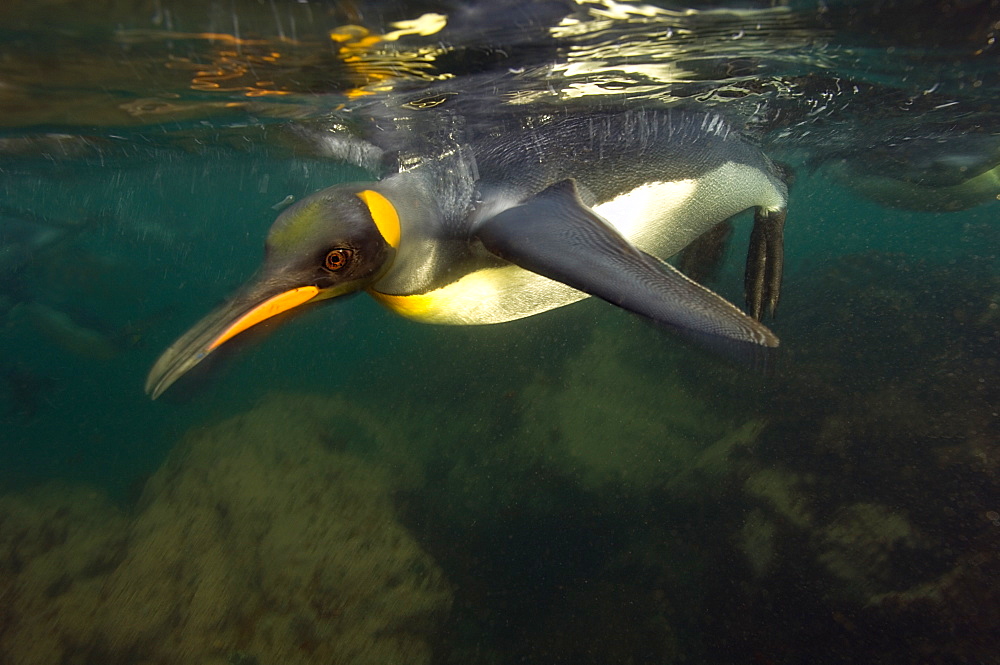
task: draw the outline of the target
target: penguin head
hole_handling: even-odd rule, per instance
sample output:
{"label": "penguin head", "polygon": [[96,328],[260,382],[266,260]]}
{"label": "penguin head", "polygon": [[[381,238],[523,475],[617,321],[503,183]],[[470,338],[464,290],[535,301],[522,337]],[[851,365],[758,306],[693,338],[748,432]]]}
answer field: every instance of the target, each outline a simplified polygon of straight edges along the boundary
{"label": "penguin head", "polygon": [[313,194],[285,210],[272,225],[265,244],[265,260],[261,270],[262,276],[286,285],[314,286],[319,290],[316,299],[325,299],[363,289],[381,276],[391,265],[400,236],[399,219],[394,207],[383,195],[363,185],[352,184],[332,187]]}
{"label": "penguin head", "polygon": [[147,379],[146,390],[154,399],[226,341],[262,322],[281,314],[364,289],[379,279],[392,265],[400,237],[399,217],[393,204],[369,182],[334,186],[315,193],[286,209],[271,226],[265,245],[265,259],[257,274],[229,300],[200,321],[166,350],[155,363]]}

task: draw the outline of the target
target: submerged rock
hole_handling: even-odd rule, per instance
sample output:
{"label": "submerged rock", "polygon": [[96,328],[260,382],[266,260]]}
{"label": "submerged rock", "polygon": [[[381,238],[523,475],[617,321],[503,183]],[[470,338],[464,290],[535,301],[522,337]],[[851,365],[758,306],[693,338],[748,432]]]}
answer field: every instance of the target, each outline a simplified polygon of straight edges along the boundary
{"label": "submerged rock", "polygon": [[672,494],[696,494],[713,491],[714,484],[729,472],[734,453],[752,447],[765,422],[753,418],[742,422],[738,414],[726,410],[728,402],[712,403],[693,393],[689,384],[676,369],[649,367],[647,355],[625,349],[607,332],[597,331],[589,345],[568,363],[559,385],[540,378],[523,392],[525,436],[546,460],[578,479],[587,490],[618,486],[629,492],[643,492],[668,486]]}
{"label": "submerged rock", "polygon": [[[8,593],[0,637],[0,661],[19,663],[85,662],[124,663],[421,663],[430,661],[429,637],[449,610],[452,595],[438,567],[395,519],[389,475],[332,444],[328,431],[331,420],[349,408],[343,403],[315,398],[283,397],[270,399],[252,411],[190,434],[148,483],[140,511],[128,523],[105,505],[97,510],[76,531],[53,546],[19,545],[20,569],[6,558],[16,593]],[[36,543],[51,537],[17,525],[41,523],[35,505],[27,499],[7,499],[9,518],[0,523],[0,542]],[[114,565],[88,566],[89,577],[70,567],[63,582],[51,575],[29,585],[45,556],[64,560],[112,561]],[[63,591],[53,598],[52,585]]]}
{"label": "submerged rock", "polygon": [[750,476],[746,482],[746,490],[749,496],[765,501],[774,513],[784,521],[798,528],[807,528],[813,521],[813,517],[808,494],[801,489],[809,485],[812,479],[786,470],[776,469],[761,469]]}
{"label": "submerged rock", "polygon": [[905,550],[912,550],[925,545],[925,541],[904,516],[883,505],[871,503],[857,503],[840,509],[832,522],[825,526],[820,537],[823,544],[820,560],[830,572],[853,587],[865,590],[891,583],[894,571],[893,557]]}
{"label": "submerged rock", "polygon": [[109,572],[120,564],[126,548],[127,518],[96,490],[49,485],[25,494],[0,497],[0,662],[22,665],[66,662],[66,642],[89,638],[91,621],[104,609],[101,590]]}

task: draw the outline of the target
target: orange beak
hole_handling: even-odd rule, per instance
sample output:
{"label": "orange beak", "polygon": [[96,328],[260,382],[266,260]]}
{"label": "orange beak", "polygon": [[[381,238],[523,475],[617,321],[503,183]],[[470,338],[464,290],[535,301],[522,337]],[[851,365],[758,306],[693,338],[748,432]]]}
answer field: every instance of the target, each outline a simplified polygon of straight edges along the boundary
{"label": "orange beak", "polygon": [[321,289],[312,285],[290,288],[269,296],[262,295],[263,285],[253,285],[208,315],[183,335],[162,354],[149,373],[144,390],[154,399],[164,392],[168,387],[202,361],[217,348],[237,335],[266,320],[315,300],[322,300]]}

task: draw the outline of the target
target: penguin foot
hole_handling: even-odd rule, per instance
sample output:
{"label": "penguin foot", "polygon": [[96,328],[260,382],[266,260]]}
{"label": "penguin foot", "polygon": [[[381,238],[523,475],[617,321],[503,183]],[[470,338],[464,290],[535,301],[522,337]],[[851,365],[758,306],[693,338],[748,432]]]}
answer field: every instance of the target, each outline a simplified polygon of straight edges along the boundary
{"label": "penguin foot", "polygon": [[728,220],[720,223],[700,236],[682,250],[678,260],[678,269],[691,279],[699,283],[703,284],[715,277],[722,263],[733,229],[732,222]]}
{"label": "penguin foot", "polygon": [[751,234],[745,271],[744,293],[749,314],[756,320],[761,320],[765,309],[773,318],[780,296],[783,267],[783,232],[786,216],[786,210],[767,212],[758,208],[755,213],[754,225]]}

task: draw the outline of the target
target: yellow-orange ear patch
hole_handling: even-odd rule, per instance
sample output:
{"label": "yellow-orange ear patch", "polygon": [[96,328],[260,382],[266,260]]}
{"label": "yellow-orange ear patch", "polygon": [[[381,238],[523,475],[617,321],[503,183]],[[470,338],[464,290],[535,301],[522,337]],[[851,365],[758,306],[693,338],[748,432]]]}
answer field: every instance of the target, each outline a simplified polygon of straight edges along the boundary
{"label": "yellow-orange ear patch", "polygon": [[390,201],[379,193],[372,190],[364,190],[356,194],[367,206],[374,222],[385,241],[394,248],[398,247],[401,233],[398,213]]}

